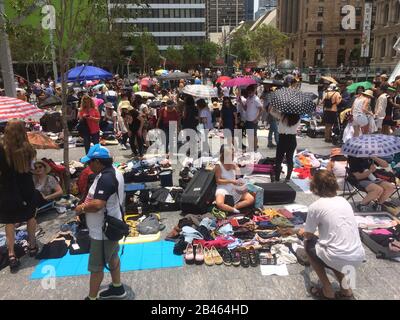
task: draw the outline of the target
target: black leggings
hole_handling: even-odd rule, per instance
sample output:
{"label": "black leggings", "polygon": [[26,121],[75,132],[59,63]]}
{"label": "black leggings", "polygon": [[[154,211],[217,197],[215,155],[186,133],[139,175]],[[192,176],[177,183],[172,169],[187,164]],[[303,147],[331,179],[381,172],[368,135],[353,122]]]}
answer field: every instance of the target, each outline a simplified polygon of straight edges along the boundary
{"label": "black leggings", "polygon": [[143,137],[141,137],[138,135],[138,131],[134,131],[136,132],[132,132],[132,136],[130,137],[130,141],[131,149],[134,155],[137,156],[135,155],[143,156],[144,150],[144,144]]}
{"label": "black leggings", "polygon": [[297,146],[296,135],[288,134],[279,134],[279,142],[277,147],[276,156],[276,166],[275,177],[276,181],[279,181],[282,168],[282,163],[285,156],[286,156],[286,161],[288,169],[286,179],[290,179],[293,169],[294,165],[293,158],[295,150]]}

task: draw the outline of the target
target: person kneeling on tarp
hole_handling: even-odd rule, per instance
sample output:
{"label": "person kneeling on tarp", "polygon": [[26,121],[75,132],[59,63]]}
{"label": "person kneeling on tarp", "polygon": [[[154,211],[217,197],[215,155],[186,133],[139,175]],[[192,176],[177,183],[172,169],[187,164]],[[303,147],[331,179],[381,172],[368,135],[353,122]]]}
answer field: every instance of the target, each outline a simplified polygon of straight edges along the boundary
{"label": "person kneeling on tarp", "polygon": [[[254,204],[255,200],[251,194],[245,190],[245,186],[241,181],[236,179],[236,173],[239,172],[239,168],[233,163],[234,155],[234,151],[232,146],[226,146],[222,145],[220,152],[220,160],[215,167],[215,174],[217,186],[216,195],[216,204],[219,209],[227,212],[240,213],[239,210],[250,206]],[[225,204],[225,197],[228,195],[233,196],[234,202],[232,206]]]}
{"label": "person kneeling on tarp", "polygon": [[[314,176],[310,185],[312,192],[321,198],[309,207],[304,233],[305,241],[304,243],[307,256],[312,267],[315,271],[322,284],[322,288],[310,287],[310,293],[317,298],[330,299],[352,297],[353,293],[348,283],[355,275],[355,270],[365,259],[365,252],[362,245],[359,234],[358,227],[351,205],[342,197],[337,196],[338,185],[335,177],[332,172],[324,171],[318,171]],[[325,268],[328,268],[332,270],[340,284],[340,291],[335,293],[329,280]],[[319,238],[314,235],[318,228]]]}

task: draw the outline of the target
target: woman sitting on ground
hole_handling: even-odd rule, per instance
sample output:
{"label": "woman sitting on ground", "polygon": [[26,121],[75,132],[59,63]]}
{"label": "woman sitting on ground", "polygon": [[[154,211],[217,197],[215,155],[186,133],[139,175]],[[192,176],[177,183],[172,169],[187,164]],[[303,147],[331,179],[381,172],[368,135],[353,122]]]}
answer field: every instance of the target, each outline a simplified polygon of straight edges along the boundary
{"label": "woman sitting on ground", "polygon": [[[320,298],[334,299],[336,297],[352,297],[353,294],[351,289],[344,280],[346,273],[360,266],[365,259],[365,253],[360,238],[357,224],[352,207],[343,197],[337,196],[338,185],[335,177],[332,172],[325,170],[321,170],[316,173],[313,178],[310,185],[312,192],[321,198],[309,207],[304,233],[305,242],[304,240],[305,249],[308,259],[312,267],[317,274],[319,279],[322,284],[322,288],[311,287],[310,292],[313,296]],[[340,285],[340,291],[335,293],[327,276],[325,267],[331,269],[335,275]],[[319,237],[314,235],[318,228]],[[350,275],[355,276],[354,270]]]}
{"label": "woman sitting on ground", "polygon": [[34,165],[34,172],[33,179],[35,186],[35,188],[38,192],[37,207],[40,208],[52,201],[59,199],[63,195],[63,191],[58,181],[53,176],[49,175],[50,169],[49,165],[45,162],[39,159]]}
{"label": "woman sitting on ground", "polygon": [[[250,206],[255,203],[254,197],[248,192],[240,192],[239,189],[244,185],[236,179],[236,173],[239,172],[239,168],[233,163],[234,153],[232,146],[226,146],[222,145],[220,152],[220,160],[215,167],[215,174],[217,186],[216,195],[216,204],[219,209],[227,212],[231,212],[237,214],[241,212],[239,210]],[[233,198],[234,202],[232,206],[225,204],[225,197],[230,194]]]}
{"label": "woman sitting on ground", "polygon": [[382,204],[388,200],[396,189],[392,183],[379,179],[374,176],[374,172],[377,170],[377,166],[388,169],[389,165],[385,160],[376,157],[368,158],[361,158],[349,157],[349,162],[350,172],[355,178],[359,186],[365,189],[367,195],[356,208],[362,212],[368,212],[369,208],[368,205],[373,201],[375,201],[374,207],[375,211],[382,211]]}

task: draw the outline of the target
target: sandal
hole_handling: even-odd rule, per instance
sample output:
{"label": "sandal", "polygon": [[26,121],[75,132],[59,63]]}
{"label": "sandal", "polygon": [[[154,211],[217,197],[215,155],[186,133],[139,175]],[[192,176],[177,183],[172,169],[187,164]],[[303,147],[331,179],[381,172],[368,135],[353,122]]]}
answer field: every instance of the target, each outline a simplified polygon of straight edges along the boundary
{"label": "sandal", "polygon": [[15,255],[9,255],[9,265],[11,273],[15,273],[18,269],[20,265],[20,263],[19,259],[17,259]]}
{"label": "sandal", "polygon": [[340,291],[339,291],[335,293],[336,299],[341,300],[355,300],[355,298],[353,294],[349,295],[346,295]]}
{"label": "sandal", "polygon": [[312,286],[311,288],[310,286],[310,291],[309,291],[311,295],[315,298],[319,299],[320,300],[336,300],[336,294],[334,298],[327,297],[324,295],[323,290],[322,288],[317,288],[319,287]]}

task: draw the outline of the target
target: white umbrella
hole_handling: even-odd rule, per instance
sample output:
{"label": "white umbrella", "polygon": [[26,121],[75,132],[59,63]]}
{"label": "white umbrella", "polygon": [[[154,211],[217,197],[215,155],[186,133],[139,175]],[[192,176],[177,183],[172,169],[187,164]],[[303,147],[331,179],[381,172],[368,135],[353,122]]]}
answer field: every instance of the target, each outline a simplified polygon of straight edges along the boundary
{"label": "white umbrella", "polygon": [[214,88],[204,85],[189,85],[184,87],[183,92],[184,93],[195,97],[204,98],[209,98],[218,97],[218,96]]}
{"label": "white umbrella", "polygon": [[155,98],[154,94],[150,93],[151,92],[140,91],[138,92],[136,92],[135,95],[138,95],[144,98]]}

